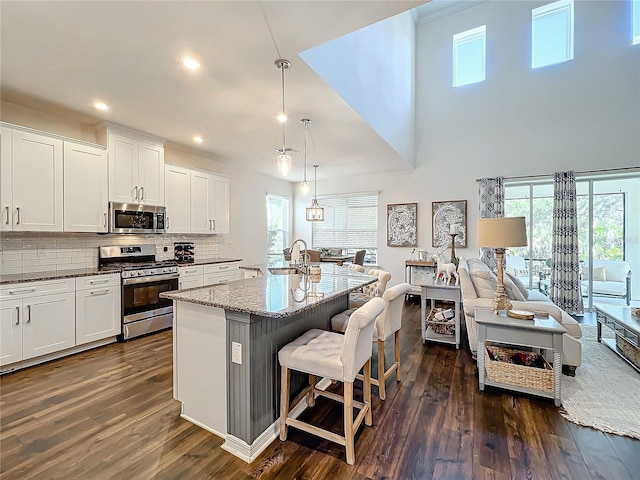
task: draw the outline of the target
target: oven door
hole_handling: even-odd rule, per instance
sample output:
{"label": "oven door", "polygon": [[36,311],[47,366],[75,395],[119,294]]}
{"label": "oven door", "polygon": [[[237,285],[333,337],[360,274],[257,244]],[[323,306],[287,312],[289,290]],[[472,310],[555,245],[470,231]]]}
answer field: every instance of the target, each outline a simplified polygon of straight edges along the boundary
{"label": "oven door", "polygon": [[178,274],[144,277],[139,277],[127,279],[123,279],[122,294],[123,324],[151,319],[155,317],[164,316],[173,312],[173,304],[172,300],[160,298],[160,293],[178,289]]}

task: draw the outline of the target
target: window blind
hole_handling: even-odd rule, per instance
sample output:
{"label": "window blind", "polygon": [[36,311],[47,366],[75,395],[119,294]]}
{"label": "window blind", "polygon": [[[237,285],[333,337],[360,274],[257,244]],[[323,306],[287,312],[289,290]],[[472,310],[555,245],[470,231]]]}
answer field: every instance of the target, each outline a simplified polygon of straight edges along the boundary
{"label": "window blind", "polygon": [[312,243],[315,248],[376,249],[378,241],[378,193],[355,194],[318,197],[319,204],[325,209],[325,222],[314,222],[312,226]]}

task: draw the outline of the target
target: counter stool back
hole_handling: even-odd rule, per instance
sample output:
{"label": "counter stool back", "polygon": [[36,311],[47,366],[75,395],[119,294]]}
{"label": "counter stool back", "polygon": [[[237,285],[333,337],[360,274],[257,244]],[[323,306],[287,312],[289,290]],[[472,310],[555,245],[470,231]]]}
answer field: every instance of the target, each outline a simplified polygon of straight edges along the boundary
{"label": "counter stool back", "polygon": [[[338,333],[315,329],[310,330],[281,349],[278,354],[281,370],[280,429],[280,440],[287,440],[288,425],[345,446],[347,463],[353,465],[355,461],[355,450],[354,441],[355,433],[364,419],[366,425],[372,425],[370,367],[373,334],[376,318],[384,311],[385,303],[381,298],[375,298],[354,312],[344,335]],[[344,403],[344,435],[342,436],[302,421],[289,417],[289,412],[306,396],[308,406],[314,406],[316,394]],[[290,370],[309,374],[309,385],[290,403]],[[316,377],[324,377],[344,383],[344,396],[316,389]],[[353,401],[353,382],[361,368],[364,373],[363,402]],[[360,409],[354,422],[353,415],[353,406]]]}

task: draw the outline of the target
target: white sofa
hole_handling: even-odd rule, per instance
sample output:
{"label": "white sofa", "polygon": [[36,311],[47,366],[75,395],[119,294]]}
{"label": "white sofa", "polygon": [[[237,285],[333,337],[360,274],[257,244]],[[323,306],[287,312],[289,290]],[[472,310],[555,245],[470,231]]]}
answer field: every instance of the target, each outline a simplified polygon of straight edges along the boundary
{"label": "white sofa", "polygon": [[[593,265],[593,295],[624,298],[628,306],[630,304],[631,282],[631,271],[630,264],[625,261],[601,260],[594,260]],[[589,262],[585,261],[582,267],[582,294],[587,296],[589,287]]]}
{"label": "white sofa", "polygon": [[[575,368],[581,365],[581,344],[580,339],[582,335],[581,327],[576,320],[558,307],[546,296],[539,291],[525,289],[521,283],[505,274],[505,288],[512,304],[514,309],[527,310],[537,312],[545,312],[562,324],[568,330],[563,336],[563,370],[570,375],[574,374]],[[496,278],[486,265],[477,259],[466,260],[461,257],[459,262],[458,271],[463,300],[463,308],[470,349],[475,358],[477,351],[477,327],[474,316],[475,309],[492,309],[491,303],[495,295]]]}

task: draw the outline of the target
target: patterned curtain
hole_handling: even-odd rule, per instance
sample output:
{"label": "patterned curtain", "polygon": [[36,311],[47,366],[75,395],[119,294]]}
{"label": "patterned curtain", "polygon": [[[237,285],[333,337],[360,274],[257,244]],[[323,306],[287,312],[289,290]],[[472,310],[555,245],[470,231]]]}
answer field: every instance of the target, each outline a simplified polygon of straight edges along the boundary
{"label": "patterned curtain", "polygon": [[[480,218],[495,218],[504,216],[504,181],[503,177],[496,177],[494,178],[482,178],[479,182],[479,208]],[[488,248],[480,248],[480,260],[482,261],[492,269],[496,268],[495,250]]]}
{"label": "patterned curtain", "polygon": [[554,195],[552,249],[552,267],[550,287],[550,298],[557,306],[569,313],[583,313],[583,305],[580,286],[580,278],[576,194],[575,173],[571,172],[556,172],[554,176]]}

